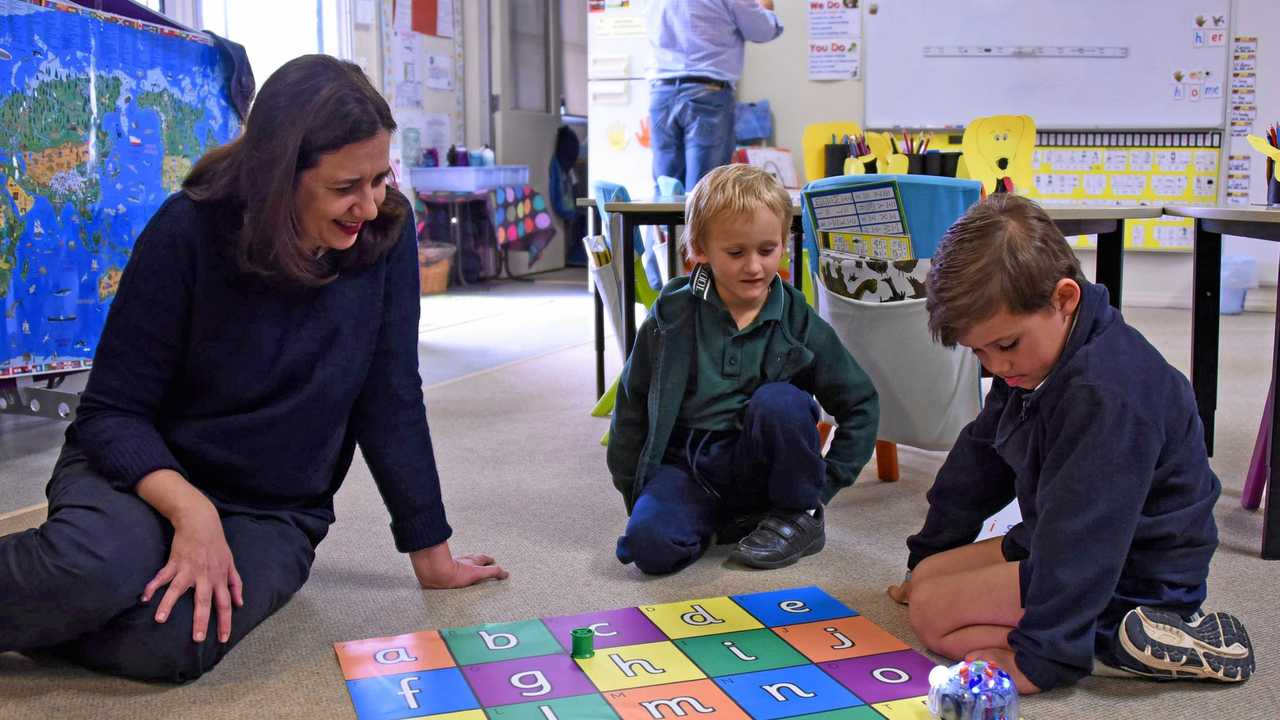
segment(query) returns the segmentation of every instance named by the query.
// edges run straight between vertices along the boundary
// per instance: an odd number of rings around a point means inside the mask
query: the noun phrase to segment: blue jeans
[[[654,178],[664,175],[681,180],[687,192],[711,169],[730,162],[734,146],[734,91],[730,88],[718,89],[702,83],[678,82],[673,84],[652,83],[650,90],[650,120]]]
[[[64,447],[48,487],[49,519],[40,528],[0,537],[0,651],[44,652],[102,672],[143,680],[179,682],[193,680],[218,663],[246,634],[286,603],[307,579],[314,557],[314,549],[327,532],[331,517],[326,511],[275,510],[257,511],[215,503],[221,515],[224,533],[243,583],[244,607],[234,608],[229,643],[217,642],[217,612],[211,610],[205,642],[192,642],[194,591],[188,590],[175,605],[166,624],[154,622],[155,609],[167,591],[161,587],[146,604],[139,600],[143,588],[168,559],[173,530],[169,522],[135,494],[116,490],[92,468],[83,453],[69,443]]]
[[[660,465],[642,486],[623,535],[617,542],[616,556],[623,563],[633,562],[645,573],[669,573],[687,566],[705,552],[716,529],[732,516],[776,510],[797,511],[818,508],[825,479],[825,462],[822,457],[816,425],[820,415],[814,398],[789,383],[775,382],[760,386],[747,404],[741,431],[676,430]]]

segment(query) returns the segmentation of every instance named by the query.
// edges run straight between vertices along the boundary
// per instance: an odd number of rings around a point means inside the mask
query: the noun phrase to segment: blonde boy
[[[673,279],[660,294],[642,328],[621,377],[608,450],[608,466],[631,516],[617,544],[617,558],[648,573],[674,572],[699,558],[716,535],[720,543],[737,542],[732,558],[755,568],[779,568],[822,549],[825,542],[823,505],[838,489],[850,485],[873,451],[879,408],[874,388],[829,327],[777,273],[790,222],[791,198],[771,175],[750,165],[726,165],[713,170],[694,186],[686,201],[686,252],[696,266],[690,276]],[[839,426],[824,460],[817,433],[818,403],[836,418]]]

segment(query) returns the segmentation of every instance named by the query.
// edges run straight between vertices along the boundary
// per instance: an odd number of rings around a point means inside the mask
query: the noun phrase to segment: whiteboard
[[[1229,0],[884,0],[865,2],[864,35],[867,128],[932,128],[965,126],[973,117],[997,114],[1031,114],[1039,128],[1068,129],[1223,128],[1229,84],[1227,61],[1230,41]],[[1220,36],[1214,36],[1214,20],[1221,22]]]

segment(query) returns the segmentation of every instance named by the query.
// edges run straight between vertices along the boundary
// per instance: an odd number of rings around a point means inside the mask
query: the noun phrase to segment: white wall
[[[1272,122],[1280,121],[1280,4],[1274,0],[1234,0],[1233,9],[1234,35],[1258,36],[1257,79],[1256,93],[1258,114],[1254,132],[1261,135],[1265,126]],[[1267,285],[1275,285],[1280,268],[1280,244],[1255,239],[1223,236],[1224,254],[1249,256],[1257,258],[1259,281]],[[1263,163],[1260,156],[1250,150],[1253,158],[1250,203],[1263,204],[1266,200]]]
[[[802,174],[801,135],[806,123],[843,120],[864,123],[864,83],[860,80],[814,82],[807,80],[807,2],[800,0],[778,0],[776,10],[785,27],[783,35],[769,44],[748,44],[743,76],[738,89],[739,101],[769,100],[773,109],[776,145],[790,148]],[[1275,0],[1232,0],[1234,34],[1259,36],[1257,93],[1259,128],[1267,121],[1280,121],[1280,3]],[[1126,303],[1175,307],[1190,307],[1191,255],[1130,251],[1126,253],[1124,282]],[[1280,268],[1280,244],[1246,238],[1224,237],[1224,254],[1256,257],[1259,279],[1263,285],[1275,286]],[[1079,253],[1086,267],[1092,268],[1095,254],[1084,250]],[[1260,182],[1255,182],[1253,202],[1265,201]],[[1249,300],[1248,309],[1265,309],[1266,305]],[[1260,176],[1259,160],[1254,159],[1254,176]],[[865,14],[868,2],[861,3]],[[874,41],[864,35],[864,43]]]
[[[747,45],[743,74],[738,86],[739,101],[769,100],[774,115],[775,145],[790,149],[798,171],[803,176],[801,137],[805,125],[816,122],[837,121],[863,122],[864,89],[862,80],[828,81],[808,81],[808,54],[807,0],[780,0],[775,3],[775,11],[784,27],[783,35],[768,43]]]

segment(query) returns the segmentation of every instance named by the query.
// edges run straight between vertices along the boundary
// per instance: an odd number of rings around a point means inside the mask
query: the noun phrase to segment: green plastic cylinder
[[[584,659],[594,657],[594,631],[590,628],[578,628],[571,631],[572,641],[572,657],[576,659]]]

